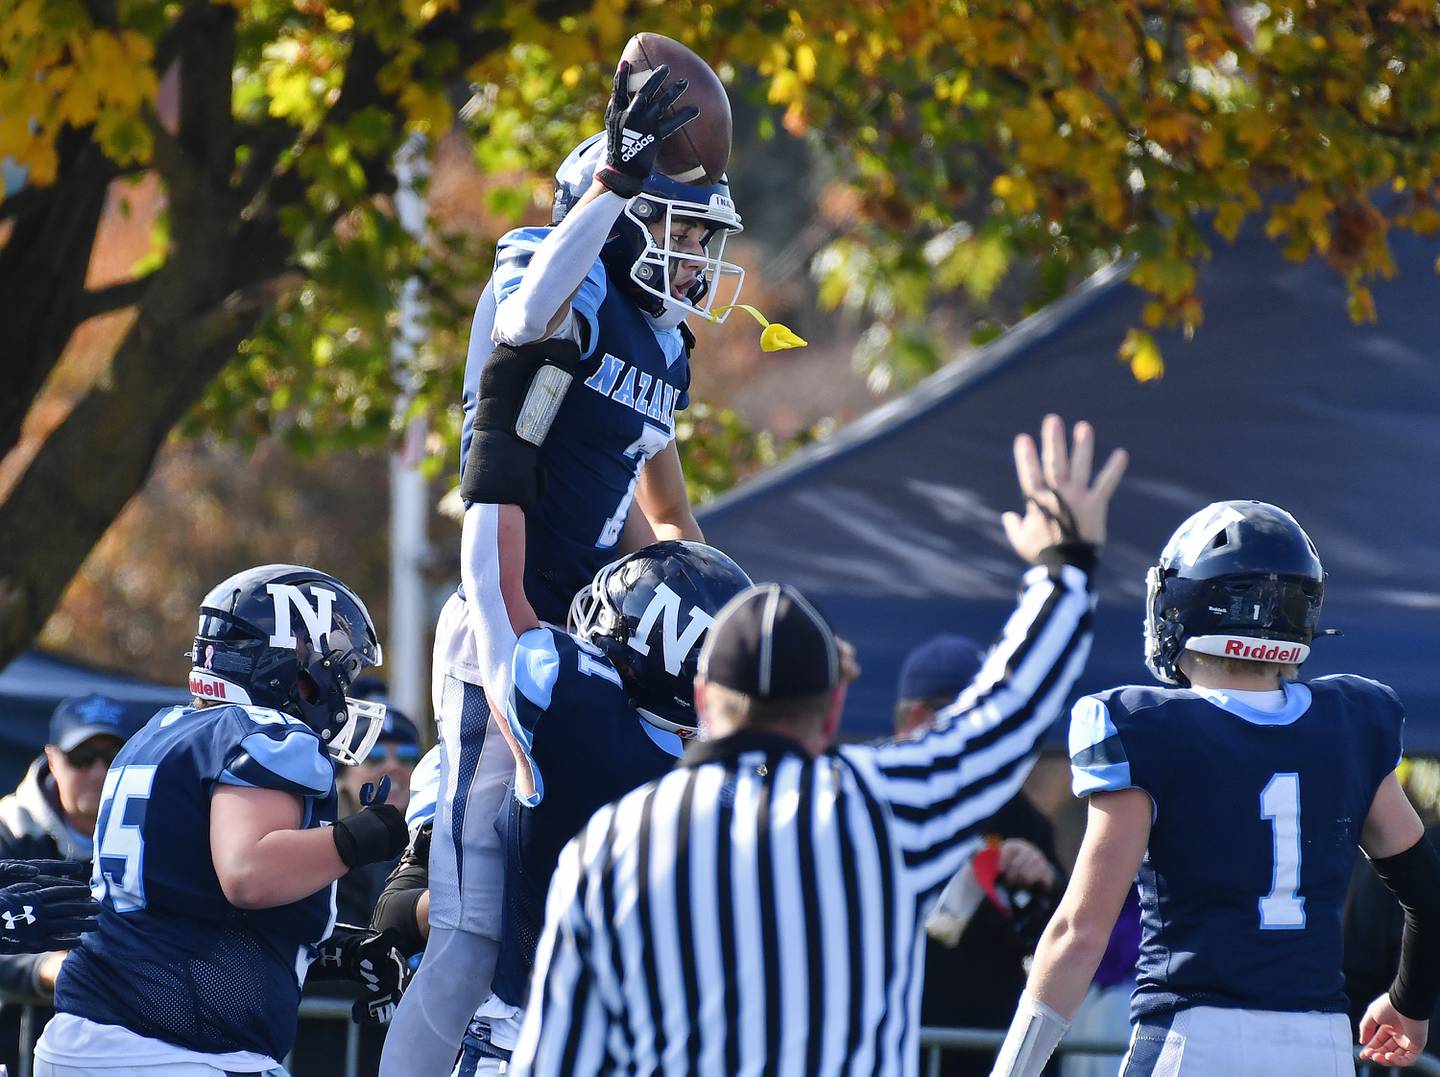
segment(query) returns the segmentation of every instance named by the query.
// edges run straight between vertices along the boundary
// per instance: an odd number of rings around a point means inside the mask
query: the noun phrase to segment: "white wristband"
[[[1048,1006],[1026,994],[1022,994],[1016,1012],[991,1072],[991,1077],[1039,1077],[1055,1048],[1072,1024]]]

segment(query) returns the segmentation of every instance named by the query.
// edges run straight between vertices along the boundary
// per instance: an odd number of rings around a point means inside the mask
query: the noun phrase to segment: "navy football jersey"
[[[582,362],[539,453],[545,486],[541,504],[526,514],[526,593],[541,620],[563,624],[571,599],[603,565],[614,559],[641,466],[673,440],[675,413],[687,407],[691,368],[680,329],[659,329],[616,287],[598,258],[570,303],[582,331]],[[550,228],[523,228],[505,235],[497,246],[496,272],[476,312],[464,381],[461,468],[467,455],[481,371],[490,354],[495,305],[518,287],[529,259]]]
[[[56,1010],[193,1050],[214,1053],[249,1050],[282,1060],[293,1044],[302,982],[317,944],[332,931],[335,915],[335,885],[291,905],[262,910],[242,911],[225,900],[210,854],[210,797],[217,784],[284,790],[303,798],[305,828],[334,822],[336,815],[335,769],[316,733],[297,719],[266,708],[231,705],[205,708],[175,707],[159,713],[124,746],[107,773],[96,831],[95,872],[91,885],[102,905],[98,926],[63,963],[56,990]]]
[[[1277,712],[1260,711],[1221,691],[1123,687],[1081,699],[1074,708],[1069,736],[1075,794],[1139,787],[1153,800],[1153,829],[1138,877],[1143,934],[1131,1017],[1137,1021],[1200,1005],[1292,1012],[1344,1012],[1341,916],[1362,829],[1379,786],[1400,760],[1403,710],[1395,694],[1385,685],[1356,676],[1331,676],[1285,686],[1285,707]]]
[[[514,664],[516,685],[505,716],[526,754],[537,793],[531,798],[512,797],[502,832],[506,861],[501,947],[493,986],[494,994],[509,1005],[524,1006],[544,916],[546,894],[561,850],[599,808],[669,771],[683,751],[680,737],[646,723],[631,703],[616,670],[599,651],[561,630],[545,627],[527,632],[519,641]]]

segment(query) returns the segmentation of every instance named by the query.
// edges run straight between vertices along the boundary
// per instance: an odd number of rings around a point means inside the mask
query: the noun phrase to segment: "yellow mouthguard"
[[[723,307],[707,316],[712,321],[718,321],[719,316],[732,309],[739,309],[751,315],[762,328],[760,343],[763,352],[772,352],[806,347],[808,342],[800,337],[785,325],[768,321],[753,305],[736,303]]]

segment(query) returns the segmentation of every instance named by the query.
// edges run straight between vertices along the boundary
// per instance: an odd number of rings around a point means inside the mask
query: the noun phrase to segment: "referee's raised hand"
[[[1014,452],[1017,475],[1026,503],[1025,513],[1007,512],[1001,516],[1006,535],[1015,551],[1029,563],[1036,563],[1042,550],[1066,543],[1083,543],[1099,548],[1105,543],[1108,506],[1128,464],[1128,455],[1122,448],[1113,451],[1092,483],[1091,476],[1095,445],[1094,430],[1088,422],[1075,423],[1072,443],[1067,452],[1066,423],[1056,414],[1047,415],[1042,424],[1040,450],[1028,433],[1015,437]]]

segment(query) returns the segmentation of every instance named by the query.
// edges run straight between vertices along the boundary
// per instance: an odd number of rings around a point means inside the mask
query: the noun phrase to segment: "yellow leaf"
[[[1133,376],[1139,381],[1144,382],[1160,379],[1164,373],[1164,363],[1159,349],[1150,333],[1137,329],[1130,329],[1118,350],[1119,357],[1128,363]]]
[[[772,104],[784,104],[788,105],[798,101],[803,94],[803,85],[798,74],[790,70],[783,70],[776,73],[772,80],[768,93],[768,101]]]
[[[1216,230],[1230,242],[1234,241],[1247,213],[1244,206],[1235,202],[1228,202],[1218,210],[1215,219]]]
[[[800,44],[795,51],[795,69],[801,80],[806,83],[810,83],[815,80],[816,70],[816,58],[814,50],[807,44]]]
[[[1356,284],[1352,286],[1347,301],[1347,308],[1352,321],[1356,323],[1374,323],[1377,319],[1377,315],[1373,295],[1369,289],[1363,285]]]
[[[433,138],[442,135],[448,131],[453,123],[454,113],[448,101],[443,95],[435,93],[416,83],[410,83],[401,90],[399,100],[409,122],[417,129]]]
[[[1159,42],[1153,38],[1147,37],[1145,40],[1145,47],[1147,55],[1151,62],[1158,63],[1163,59],[1163,49]]]

